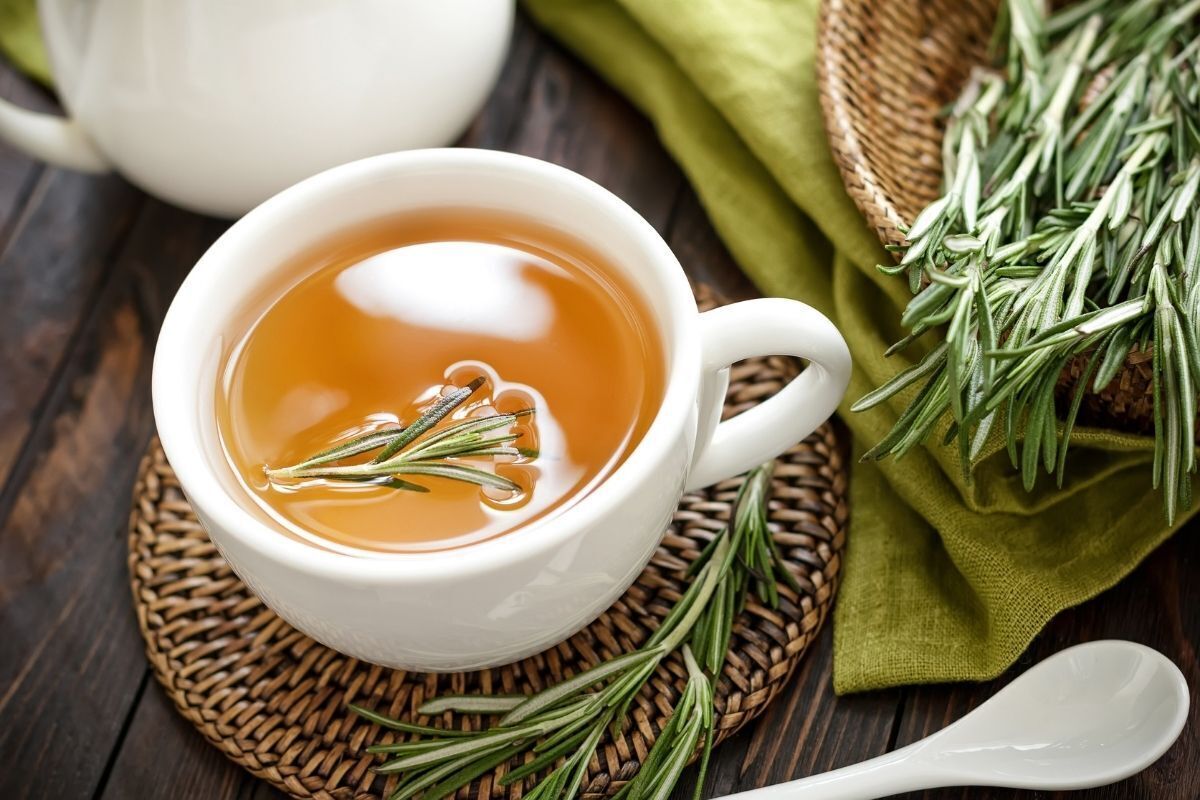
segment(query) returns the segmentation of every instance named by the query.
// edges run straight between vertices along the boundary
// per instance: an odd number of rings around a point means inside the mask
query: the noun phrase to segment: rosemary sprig
[[[457,462],[458,459],[503,457],[530,458],[537,455],[532,451],[511,446],[521,435],[510,432],[511,425],[533,413],[533,409],[461,420],[437,429],[437,425],[471,397],[487,380],[479,377],[443,396],[408,426],[368,433],[320,452],[292,466],[264,470],[271,481],[314,479],[356,482],[378,482],[398,489],[425,492],[428,488],[406,481],[400,476],[434,476],[515,492],[521,490],[517,483],[501,475]],[[366,463],[343,464],[338,462],[377,450],[381,451]]]
[[[446,730],[398,722],[353,704],[349,707],[366,720],[411,735],[404,742],[370,747],[369,751],[389,756],[375,771],[401,774],[401,781],[388,800],[439,800],[521,753],[526,761],[505,774],[500,783],[506,786],[539,775],[536,785],[523,796],[529,800],[572,800],[577,797],[589,761],[606,732],[619,733],[631,705],[663,661],[679,649],[688,679],[671,715],[636,774],[616,796],[621,800],[662,800],[672,791],[688,761],[700,750],[700,768],[695,797],[702,788],[714,734],[714,683],[724,662],[735,620],[753,588],[762,603],[776,608],[779,598],[776,579],[800,590],[772,540],[766,517],[773,465],[767,463],[751,472],[737,495],[732,524],[719,532],[692,565],[690,586],[640,649],[609,660],[529,697],[452,696],[431,700],[418,710],[426,716],[451,712],[503,715],[495,725],[483,731]]]
[[[901,456],[947,423],[946,443],[957,443],[965,478],[992,430],[1002,423],[1010,457],[1030,490],[1040,468],[1064,480],[1066,454],[1084,391],[1104,389],[1133,350],[1152,350],[1155,433],[1154,484],[1162,487],[1167,520],[1189,505],[1194,458],[1196,389],[1200,376],[1200,211],[1200,0],[1087,0],[1050,15],[1041,0],[1005,0],[997,33],[1007,45],[1003,72],[978,69],[951,110],[943,146],[944,195],[920,212],[906,236],[899,264],[879,266],[887,274],[906,273],[914,296],[901,317],[910,332],[888,355],[933,329],[943,331],[942,340],[917,364],[859,400],[853,408],[862,411],[914,387],[917,391],[891,430],[866,457]],[[1059,427],[1060,373],[1073,360],[1086,364]]]

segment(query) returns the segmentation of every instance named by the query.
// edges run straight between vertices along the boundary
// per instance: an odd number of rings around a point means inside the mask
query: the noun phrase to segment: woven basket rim
[[[859,180],[870,201],[855,192],[847,192],[860,212],[875,231],[883,245],[901,245],[906,241],[899,227],[909,225],[886,192],[881,189],[870,162],[865,156],[862,142],[851,120],[842,87],[850,74],[831,43],[831,33],[843,17],[845,8],[851,0],[822,0],[819,8],[816,62],[820,102],[824,131],[844,186],[848,190],[854,181]]]

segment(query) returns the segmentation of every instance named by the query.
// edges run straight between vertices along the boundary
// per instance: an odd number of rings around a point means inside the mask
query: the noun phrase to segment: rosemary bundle
[[[537,457],[537,452],[512,446],[521,435],[510,430],[517,421],[534,413],[533,409],[461,420],[439,428],[435,427],[472,396],[487,380],[480,377],[445,394],[409,425],[370,432],[333,446],[289,467],[264,469],[271,481],[294,481],[308,479],[378,484],[401,490],[427,492],[428,488],[399,476],[428,476],[444,478],[510,492],[520,491],[520,486],[504,476],[462,463],[462,459],[500,457],[513,460]],[[343,461],[378,450],[368,462],[347,464]]]
[[[1195,470],[1196,385],[1200,377],[1200,221],[1197,199],[1200,168],[1200,0],[1085,0],[1051,15],[1040,0],[1005,0],[998,19],[996,42],[1004,52],[1001,70],[976,70],[950,112],[943,144],[944,194],[921,212],[908,230],[898,263],[878,269],[906,276],[914,296],[901,317],[909,334],[888,351],[897,352],[931,330],[943,338],[921,361],[858,401],[853,410],[865,410],[913,386],[917,392],[888,434],[865,457],[901,456],[949,421],[943,443],[957,445],[965,478],[992,429],[1003,433],[1010,458],[1029,491],[1042,467],[1062,484],[1068,446],[1084,393],[1108,386],[1133,350],[1152,351],[1155,453],[1152,483],[1163,490],[1165,517],[1171,521],[1191,503],[1191,475]],[[1061,373],[1074,359],[1085,365],[1064,409],[1055,401]]]
[[[385,755],[387,760],[375,769],[382,774],[400,773],[401,781],[388,800],[405,800],[419,795],[424,800],[438,800],[523,753],[525,762],[505,774],[499,783],[508,785],[541,775],[534,787],[523,795],[528,800],[571,800],[578,796],[587,766],[606,732],[620,733],[632,703],[666,658],[680,649],[688,680],[671,714],[637,773],[617,794],[618,800],[663,800],[671,793],[688,761],[700,750],[700,773],[695,790],[698,799],[714,736],[714,683],[724,662],[735,619],[753,589],[764,604],[778,606],[777,580],[783,580],[799,593],[800,588],[780,558],[768,527],[766,511],[773,465],[766,464],[751,472],[737,495],[732,524],[717,534],[690,568],[691,584],[647,641],[637,650],[606,661],[532,696],[451,696],[434,699],[418,709],[423,716],[454,712],[502,716],[496,725],[481,731],[464,731],[405,723],[352,704],[350,708],[368,721],[412,736],[402,742],[370,746],[367,751]]]

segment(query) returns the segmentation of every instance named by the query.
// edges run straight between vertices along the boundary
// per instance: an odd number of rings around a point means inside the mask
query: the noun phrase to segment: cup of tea
[[[451,144],[476,115],[496,81],[511,38],[515,0],[439,0],[435,2],[397,2],[393,0],[172,0],[166,4],[144,0],[107,0],[101,5],[70,0],[38,0],[40,27],[66,117],[29,112],[0,99],[0,139],[52,164],[87,172],[116,171],[151,194],[187,209],[222,216],[237,216],[287,186],[334,165],[381,153]]]
[[[426,671],[451,671],[501,665],[543,650],[582,628],[613,603],[647,565],[683,492],[734,476],[792,447],[831,415],[848,385],[851,357],[832,322],[804,303],[776,298],[749,300],[700,314],[683,269],[656,230],[619,198],[577,173],[533,158],[483,150],[435,149],[376,156],[334,168],[281,192],[234,224],[193,267],[165,318],[154,359],[153,407],[163,448],[200,521],[238,575],[278,614],[302,632],[346,654],[385,666]],[[731,363],[772,353],[803,358],[808,366],[774,397],[724,422],[719,419]]]

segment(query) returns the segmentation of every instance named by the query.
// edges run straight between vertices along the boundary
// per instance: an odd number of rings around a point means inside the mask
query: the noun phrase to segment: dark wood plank
[[[10,233],[16,225],[27,200],[44,169],[41,165],[0,141],[0,251],[2,251]],[[6,62],[0,61],[0,96],[30,110],[47,112],[54,110],[55,105],[48,93],[33,85]]]
[[[153,342],[168,300],[189,266],[223,228],[222,224],[151,203],[139,218],[82,331],[74,338],[68,362],[43,405],[44,422],[33,432],[29,470],[14,477],[10,512],[0,519],[0,605],[4,646],[0,650],[0,737],[0,797],[88,797],[97,787],[147,671],[129,602],[125,534],[130,488],[138,459],[152,430],[149,383]]]
[[[920,687],[908,690],[896,745],[902,746],[931,734],[970,711],[1032,665],[1076,643],[1114,638],[1136,641],[1161,651],[1181,667],[1193,693],[1188,725],[1172,749],[1155,765],[1122,783],[1081,792],[1041,793],[981,788],[940,790],[905,796],[909,798],[995,800],[1002,798],[1060,798],[1064,800],[1117,800],[1123,798],[1187,799],[1200,797],[1200,669],[1196,649],[1200,639],[1200,584],[1194,578],[1200,566],[1200,525],[1193,523],[1153,554],[1125,582],[1076,609],[1068,610],[1051,622],[1014,667],[996,681],[978,685],[965,684],[948,687]]]
[[[512,43],[495,88],[481,111],[458,143],[459,146],[492,149],[504,149],[527,106],[532,74],[545,48],[546,39],[523,14],[518,14],[515,21]]]
[[[195,731],[176,711],[163,692],[151,685],[139,704],[101,797],[122,800],[133,798],[205,798],[209,800],[239,800],[252,796],[259,784],[266,785],[233,763]]]
[[[140,199],[119,179],[81,176],[47,168],[0,142],[0,292],[4,313],[0,320],[0,452],[0,516],[6,506],[3,489],[55,373],[103,279],[112,249],[121,241]],[[55,103],[48,93],[23,78],[10,66],[0,61],[0,96],[32,110],[55,113]]]
[[[681,191],[666,236],[667,243],[694,284],[708,284],[727,300],[739,300],[757,296],[757,290],[740,270],[711,225],[696,194],[690,186],[685,185]]]
[[[141,197],[119,178],[86,176],[55,170],[47,170],[13,228],[0,260],[0,297],[5,305],[0,320],[0,425],[0,486],[10,477],[39,408],[58,373],[64,357],[90,309],[112,263],[113,249],[122,242]],[[0,491],[0,515],[12,500]]]
[[[529,102],[504,149],[560,164],[587,176],[625,200],[661,232],[665,232],[684,183],[682,173],[659,144],[648,121],[590,71],[556,45],[547,43],[532,76]]]
[[[250,792],[244,794],[239,800],[285,800],[288,796],[277,790],[269,784],[264,781],[255,781],[256,784]]]

